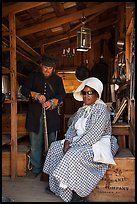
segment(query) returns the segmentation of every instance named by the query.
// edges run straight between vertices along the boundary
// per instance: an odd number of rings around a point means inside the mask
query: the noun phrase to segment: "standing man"
[[[44,140],[44,130],[43,111],[45,107],[48,138],[48,145],[50,146],[51,143],[57,139],[57,133],[60,128],[60,117],[58,111],[58,105],[63,102],[64,96],[65,96],[65,92],[62,80],[59,76],[55,74],[56,63],[54,58],[46,56],[43,56],[39,67],[39,71],[31,73],[31,74],[22,86],[21,91],[22,95],[29,97],[29,102],[28,111],[26,119],[26,128],[28,129],[29,133],[31,149],[30,154],[30,159],[32,170],[29,175],[29,176],[33,178],[37,176],[41,172],[42,168],[42,156]]]

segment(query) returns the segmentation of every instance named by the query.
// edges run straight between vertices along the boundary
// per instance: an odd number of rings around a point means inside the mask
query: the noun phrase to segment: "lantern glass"
[[[91,48],[91,30],[87,28],[81,27],[81,30],[77,32],[77,51],[89,51],[87,50]]]

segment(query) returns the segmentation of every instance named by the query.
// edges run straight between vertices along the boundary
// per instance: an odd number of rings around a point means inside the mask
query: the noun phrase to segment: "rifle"
[[[46,111],[44,107],[43,109],[43,116],[44,122],[43,120],[44,124],[44,143],[45,153],[47,153],[48,149],[48,137],[47,128],[46,115]]]
[[[45,154],[43,159],[44,159],[45,162],[45,157],[48,151],[48,139],[47,128],[46,115],[46,111],[44,107],[43,109],[43,121],[44,125],[43,123],[44,127],[44,144]],[[40,181],[44,181],[48,182],[48,175],[42,171],[40,178]]]

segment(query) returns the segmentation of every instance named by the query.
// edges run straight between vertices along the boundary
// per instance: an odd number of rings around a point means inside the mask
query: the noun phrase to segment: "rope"
[[[28,160],[28,170],[31,171],[32,169],[30,158],[30,156],[31,155],[27,154]]]

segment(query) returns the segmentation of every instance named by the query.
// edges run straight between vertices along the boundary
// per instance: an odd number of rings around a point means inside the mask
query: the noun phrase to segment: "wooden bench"
[[[122,122],[118,122],[120,123],[112,124],[112,134],[116,136],[118,141],[118,143],[121,149],[122,148],[130,148],[130,138],[129,140],[130,134],[130,126],[129,124]]]
[[[109,168],[103,178],[98,184],[96,187],[90,194],[87,198],[88,202],[134,202],[135,200],[135,158],[132,154],[129,149],[125,148],[126,149],[120,149],[114,158],[115,161],[117,165],[109,165]]]

